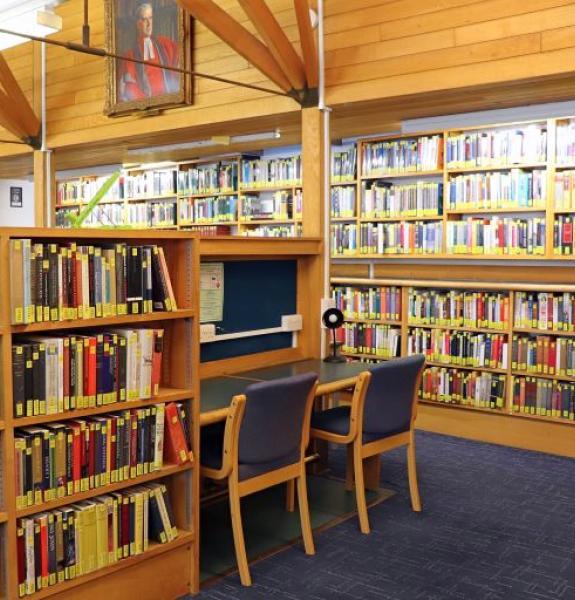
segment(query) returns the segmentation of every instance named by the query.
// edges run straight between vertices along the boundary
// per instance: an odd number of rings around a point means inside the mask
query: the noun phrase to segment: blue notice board
[[[281,326],[282,315],[297,313],[297,260],[289,260],[252,260],[230,261],[224,263],[224,295],[223,320],[216,323],[216,334],[223,334],[276,327]],[[291,347],[293,333],[287,332],[201,344],[200,362],[207,362],[249,354]]]

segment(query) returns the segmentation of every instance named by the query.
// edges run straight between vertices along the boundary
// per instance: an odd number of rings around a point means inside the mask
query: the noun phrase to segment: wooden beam
[[[306,200],[303,204],[303,236],[308,237],[323,237],[324,233],[323,228],[324,219],[327,218],[324,199],[326,194],[325,184],[324,155],[325,148],[324,135],[324,115],[317,107],[302,108],[301,115],[302,147],[302,166],[303,196]]]
[[[203,24],[211,31],[252,64],[285,92],[289,92],[292,88],[290,82],[266,46],[211,0],[177,0],[179,5],[188,11],[192,16]]]
[[[295,90],[303,90],[306,86],[306,77],[303,64],[291,43],[264,0],[237,0],[252,22],[274,58],[280,66]]]
[[[20,141],[25,141],[28,136],[25,126],[23,125],[19,116],[14,109],[14,103],[7,94],[0,90],[0,123],[4,128],[17,137]]]
[[[9,66],[0,52],[0,83],[11,100],[20,120],[24,126],[28,137],[34,137],[38,135],[40,131],[40,121],[32,109],[28,100],[13,75]]]
[[[54,161],[49,159],[47,151],[36,150],[34,153],[34,200],[35,227],[46,227],[50,226],[50,220],[51,208],[49,205],[48,189],[50,188],[52,194],[54,190],[55,174]],[[55,196],[52,195],[52,202]]]
[[[317,51],[314,32],[311,25],[308,0],[294,0],[294,6],[296,14],[299,32],[304,64],[308,87],[313,89],[318,87],[319,69]]]

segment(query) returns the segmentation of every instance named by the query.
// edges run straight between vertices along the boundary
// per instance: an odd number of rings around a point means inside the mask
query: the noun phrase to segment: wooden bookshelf
[[[401,329],[401,356],[407,356],[407,335],[415,328],[422,329],[504,335],[507,343],[506,368],[477,367],[432,360],[426,360],[426,367],[438,367],[456,371],[498,374],[504,376],[504,407],[482,407],[445,399],[439,400],[421,399],[424,408],[423,428],[429,426],[432,430],[477,439],[575,456],[575,447],[570,451],[567,440],[572,438],[575,421],[569,418],[515,411],[513,405],[513,382],[515,377],[525,377],[555,381],[575,383],[575,376],[552,374],[512,368],[512,339],[514,335],[533,336],[575,337],[575,331],[565,331],[515,326],[514,315],[517,292],[542,292],[575,294],[575,284],[570,275],[564,274],[570,279],[570,283],[560,284],[538,283],[537,274],[532,272],[522,280],[516,282],[511,275],[506,284],[504,274],[501,281],[489,279],[489,270],[484,270],[483,280],[473,281],[474,275],[462,268],[461,273],[456,273],[461,279],[445,280],[419,277],[385,278],[364,278],[349,276],[331,276],[331,287],[350,287],[364,290],[368,288],[392,287],[401,289],[402,304],[399,322],[383,319],[345,318],[345,322],[386,325],[399,325]],[[410,289],[418,290],[500,292],[508,298],[509,323],[495,328],[414,323],[409,316],[408,298]],[[475,422],[465,418],[462,430],[458,430],[458,416],[461,410],[495,415],[510,420],[501,423],[500,429],[492,422]],[[543,428],[536,431],[532,439],[525,440],[522,445],[516,441],[522,434],[515,435],[514,424],[518,423],[516,417],[527,418],[534,422],[529,428]],[[372,352],[356,352],[347,350],[343,355],[356,359],[383,360],[381,356]],[[431,270],[430,275],[434,268],[426,265],[420,265],[419,271]],[[518,425],[517,432],[524,430]]]
[[[332,217],[332,226],[344,228],[336,233],[344,239],[345,252],[332,253],[332,259],[339,261],[359,258],[363,260],[414,259],[446,259],[511,261],[516,260],[572,260],[572,255],[555,255],[553,245],[554,215],[575,215],[575,209],[565,209],[555,208],[555,176],[557,172],[575,169],[574,160],[560,162],[556,153],[560,137],[558,131],[561,125],[571,121],[570,116],[515,123],[498,123],[475,127],[417,132],[405,134],[362,138],[357,141],[357,172],[355,178],[350,182],[334,181],[332,172],[331,188],[346,186],[353,187],[355,194],[355,211],[353,217]],[[524,218],[542,217],[545,221],[545,246],[543,254],[504,254],[471,252],[454,254],[447,251],[448,223],[474,217],[522,218],[524,212]],[[544,171],[546,196],[544,204],[533,206],[508,206],[501,208],[451,207],[449,201],[451,178],[463,175],[503,174],[518,170],[528,173]],[[526,159],[505,164],[494,160],[492,164],[448,164],[446,158],[447,141],[458,135],[486,134],[528,128],[546,130],[546,160],[528,160],[537,156],[525,155]],[[396,185],[417,182],[415,181],[443,183],[442,212],[438,217],[426,217],[398,216],[390,218],[372,218],[361,215],[362,196],[366,184],[379,180],[391,184],[396,179]],[[414,221],[441,222],[441,232],[435,231],[441,238],[441,250],[431,253],[420,254],[416,252],[402,253],[360,252],[361,244],[360,225],[370,223],[409,223]],[[391,172],[383,170],[366,171],[363,158],[366,144],[397,142],[403,142],[437,135],[443,142],[443,149],[439,154],[438,169],[423,169],[404,172]],[[355,248],[345,245],[348,239],[355,239]],[[333,249],[336,234],[332,227],[331,244]]]
[[[166,464],[160,469],[128,479],[19,509],[16,504],[14,436],[19,427],[67,421],[71,419],[106,414],[170,402],[183,402],[190,417],[190,439],[194,458],[199,457],[199,352],[198,315],[199,297],[196,279],[199,275],[199,239],[188,233],[142,230],[108,231],[81,229],[0,228],[0,270],[9,274],[10,261],[9,256],[10,240],[26,238],[45,243],[66,243],[70,241],[95,245],[107,243],[124,242],[130,245],[153,244],[162,245],[178,307],[177,311],[69,321],[12,325],[10,310],[10,285],[4,285],[0,291],[0,350],[2,357],[0,404],[0,553],[5,556],[17,557],[16,531],[18,519],[145,483],[161,481],[167,486],[178,531],[178,538],[166,544],[151,543],[146,552],[121,560],[107,567],[37,591],[31,598],[55,597],[61,600],[72,600],[79,597],[94,600],[109,596],[128,597],[135,594],[143,598],[178,597],[199,591],[199,468],[195,461],[177,465]],[[16,418],[13,411],[12,388],[12,344],[23,334],[31,332],[66,332],[72,329],[88,333],[96,328],[114,326],[145,326],[161,326],[164,331],[164,347],[160,390],[156,396],[146,399],[113,403],[55,414]],[[0,564],[0,597],[18,598],[17,564],[15,559]]]

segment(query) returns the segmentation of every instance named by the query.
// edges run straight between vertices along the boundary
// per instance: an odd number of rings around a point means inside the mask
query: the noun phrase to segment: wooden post
[[[34,205],[35,227],[47,227],[51,225],[52,206],[51,205],[55,197],[55,173],[53,156],[51,156],[49,151],[35,150],[34,154]]]

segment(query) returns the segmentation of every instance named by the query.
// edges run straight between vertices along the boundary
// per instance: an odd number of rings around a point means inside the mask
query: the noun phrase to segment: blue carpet
[[[299,544],[251,565],[253,587],[243,588],[236,573],[220,580],[194,598],[201,600],[261,599],[270,600],[575,600],[575,460],[469,441],[429,433],[417,432],[417,456],[423,512],[417,515],[410,510],[404,448],[382,455],[382,486],[396,490],[398,495],[369,510],[372,533],[366,537],[359,532],[356,518],[315,535],[316,556],[307,558]],[[339,448],[330,455],[334,473],[342,476],[344,469],[344,452]]]

